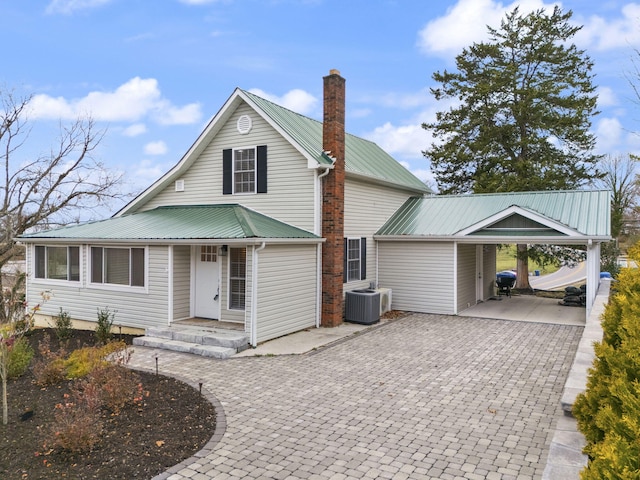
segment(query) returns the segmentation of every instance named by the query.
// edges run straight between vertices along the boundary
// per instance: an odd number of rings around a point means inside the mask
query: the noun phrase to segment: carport
[[[587,316],[590,312],[599,284],[601,243],[610,241],[610,192],[602,190],[590,191],[578,190],[422,197],[409,199],[374,236],[377,243],[378,285],[393,290],[393,309],[430,313],[457,314],[493,296],[494,292],[496,247],[500,244],[542,244],[582,246],[586,249]]]

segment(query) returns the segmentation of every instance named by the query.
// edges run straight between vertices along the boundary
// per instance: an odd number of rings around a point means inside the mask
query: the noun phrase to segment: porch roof
[[[23,235],[18,239],[29,243],[46,240],[88,241],[159,240],[167,241],[186,240],[207,240],[218,239],[223,240],[262,239],[294,239],[319,242],[321,238],[307,231],[277,220],[237,204],[216,205],[165,206],[146,211],[78,225]]]
[[[513,238],[522,237],[554,237],[554,242],[564,236],[568,242],[571,238],[610,240],[610,192],[605,190],[589,191],[548,191],[487,194],[416,197],[409,199],[376,233],[377,238],[388,237],[446,238],[477,237]]]

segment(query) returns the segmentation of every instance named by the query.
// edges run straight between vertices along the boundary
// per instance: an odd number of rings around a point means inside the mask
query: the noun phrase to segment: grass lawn
[[[505,270],[515,270],[517,265],[516,256],[516,245],[505,245],[497,249],[496,270],[498,272]],[[558,270],[558,267],[552,265],[548,265],[542,268],[535,262],[529,259],[529,272],[532,274],[535,270],[539,270],[542,275],[552,273]]]

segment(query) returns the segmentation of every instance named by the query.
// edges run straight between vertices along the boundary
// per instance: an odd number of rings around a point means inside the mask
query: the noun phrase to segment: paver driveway
[[[147,368],[155,367],[154,354],[158,354],[160,371],[203,383],[223,405],[227,425],[223,437],[205,457],[191,459],[163,477],[173,479],[241,479],[248,478],[315,479],[405,478],[418,479],[528,479],[541,478],[556,419],[560,416],[559,398],[582,331],[582,327],[419,314],[414,314],[304,356],[250,357],[219,361],[183,354],[137,348],[130,365]]]

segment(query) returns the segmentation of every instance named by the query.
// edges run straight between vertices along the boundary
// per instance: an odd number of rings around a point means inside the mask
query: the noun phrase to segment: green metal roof
[[[500,217],[501,211],[508,215],[510,207],[519,207],[524,212],[533,212],[584,236],[610,237],[610,191],[540,191],[491,194],[433,196],[409,199],[387,222],[375,235],[382,236],[424,236],[442,237],[453,236],[493,218],[498,222],[506,217]],[[493,234],[497,236],[519,236],[524,232],[514,229]],[[468,235],[490,235],[483,225],[476,231],[467,232]],[[548,235],[551,233],[547,232],[533,235]]]
[[[375,143],[347,133],[345,137],[345,172],[366,177],[373,180],[426,193],[432,193],[428,187]],[[298,144],[310,157],[315,159],[320,165],[332,163],[323,150],[322,139],[323,127],[322,122],[309,118],[282,107],[252,93],[242,90],[243,94],[260,109]]]
[[[321,239],[309,232],[279,221],[237,204],[222,204],[220,205],[167,206],[104,220],[35,233],[21,236],[19,240],[28,241],[51,239],[86,240],[182,240],[215,239],[225,240],[258,238],[263,239]]]

